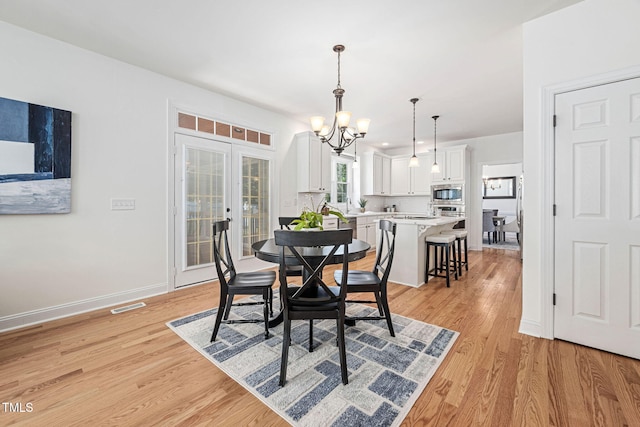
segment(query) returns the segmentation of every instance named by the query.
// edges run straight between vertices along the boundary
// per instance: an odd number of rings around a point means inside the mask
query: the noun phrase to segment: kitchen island
[[[397,225],[395,250],[393,263],[389,277],[389,281],[414,287],[421,287],[425,282],[425,255],[426,251],[425,239],[427,235],[439,234],[442,231],[450,229],[465,217],[442,217],[429,217],[429,219],[414,218],[408,217],[407,219],[399,218],[392,219]]]

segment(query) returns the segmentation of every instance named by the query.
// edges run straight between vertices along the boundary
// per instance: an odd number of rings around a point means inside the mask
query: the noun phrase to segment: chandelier
[[[315,116],[310,118],[311,128],[323,143],[327,143],[339,155],[349,146],[358,139],[364,137],[368,131],[370,119],[357,119],[357,131],[349,126],[351,116],[351,112],[342,110],[342,98],[345,91],[340,84],[340,55],[346,48],[342,45],[335,45],[332,50],[338,54],[338,74],[337,87],[333,91],[335,98],[335,114],[332,126],[324,125],[325,118],[320,116]]]

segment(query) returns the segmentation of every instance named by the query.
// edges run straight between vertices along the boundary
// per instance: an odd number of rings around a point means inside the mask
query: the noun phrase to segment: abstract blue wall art
[[[42,106],[4,98],[0,98],[0,214],[70,213],[71,207],[71,112],[50,107]]]

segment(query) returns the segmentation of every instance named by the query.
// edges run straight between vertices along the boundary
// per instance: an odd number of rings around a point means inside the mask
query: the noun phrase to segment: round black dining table
[[[252,246],[254,253],[257,258],[265,261],[279,264],[280,260],[280,247],[275,244],[275,239],[272,238],[256,242]],[[367,242],[354,238],[348,247],[348,262],[355,261],[364,258],[367,252],[371,247]],[[323,258],[331,252],[332,248],[330,245],[325,247],[316,247],[300,248],[300,254],[306,257],[314,257]],[[343,262],[343,252],[341,246],[327,263],[332,264],[338,264]],[[285,255],[288,259],[287,265],[299,265],[295,256],[287,249],[285,249]]]
[[[275,239],[271,238],[253,243],[252,248],[256,257],[265,261],[280,264],[280,247],[275,244]],[[348,262],[355,261],[364,258],[371,247],[369,243],[354,238],[348,246]],[[330,253],[333,248],[333,246],[321,247],[310,247],[300,248],[300,254],[311,261],[313,261],[313,257],[317,257],[319,262]],[[344,254],[341,246],[329,260],[327,264],[339,264],[343,262]],[[296,257],[285,247],[285,256],[287,259],[287,265],[301,265]],[[272,327],[277,325],[283,321],[283,315],[281,311],[280,313],[269,321],[269,326]]]

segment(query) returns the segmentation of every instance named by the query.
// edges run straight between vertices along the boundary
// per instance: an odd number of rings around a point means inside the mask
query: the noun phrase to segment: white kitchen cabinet
[[[398,157],[392,159],[391,195],[430,195],[431,175],[430,171],[433,160],[433,154],[422,154],[418,156],[419,166],[414,168],[408,168],[410,157]]]
[[[331,151],[329,146],[322,143],[318,137],[312,132],[304,132],[295,135],[297,150],[297,191],[305,193],[314,192],[331,192]]]
[[[365,224],[358,224],[356,233],[357,239],[361,240],[366,241],[367,233],[367,228]]]
[[[334,230],[338,229],[338,218],[336,217],[332,217],[326,216],[324,217],[323,218],[323,229],[326,230]]]
[[[463,145],[444,149],[437,151],[437,161],[440,167],[440,173],[432,174],[432,183],[437,184],[455,182],[464,182],[466,176],[467,160],[467,146]]]
[[[375,215],[368,215],[364,216],[359,216],[357,219],[357,239],[365,241],[370,245],[372,250],[375,250],[376,244],[376,229],[378,225],[376,221],[379,217]]]
[[[391,193],[394,195],[404,195],[411,194],[411,186],[412,176],[411,170],[408,166],[410,158],[408,157],[403,157],[401,158],[393,158],[391,166],[392,175],[391,182]]]
[[[375,152],[368,152],[361,156],[361,193],[364,195],[378,195],[387,196],[391,194],[391,158],[385,155]]]

